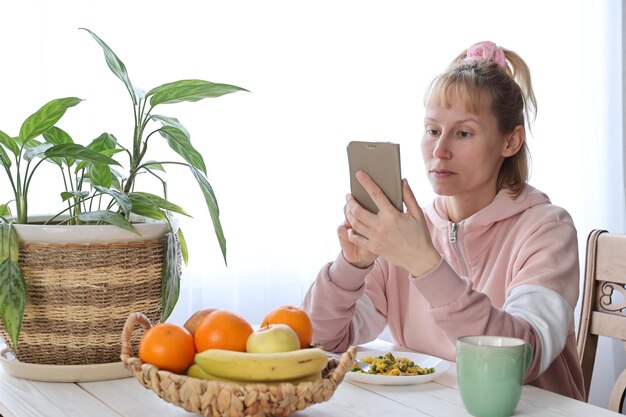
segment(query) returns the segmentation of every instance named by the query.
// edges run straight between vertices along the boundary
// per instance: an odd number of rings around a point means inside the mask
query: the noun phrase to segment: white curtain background
[[[422,135],[423,95],[428,82],[462,50],[477,41],[490,40],[520,53],[531,69],[540,111],[528,141],[534,161],[531,182],[571,213],[578,227],[581,250],[592,227],[625,232],[622,133],[621,3],[617,0],[530,0],[510,8],[495,0],[419,2],[411,1],[163,1],[112,1],[104,2],[26,0],[0,3],[0,130],[16,136],[23,120],[50,99],[75,95],[86,100],[68,112],[59,125],[84,145],[106,130],[127,143],[132,134],[131,103],[122,83],[107,69],[101,49],[81,27],[89,28],[99,35],[126,64],[133,84],[146,90],[177,79],[198,78],[237,85],[251,90],[211,100],[163,106],[157,113],[179,118],[192,134],[192,142],[205,158],[209,179],[217,195],[228,246],[228,266],[224,265],[200,191],[187,171],[169,168],[170,199],[188,210],[195,218],[180,220],[190,247],[190,260],[184,271],[180,300],[170,320],[181,323],[197,308],[212,306],[236,311],[252,322],[259,322],[267,311],[281,304],[298,304],[322,265],[335,257],[339,249],[334,230],[341,221],[344,196],[349,187],[345,147],[350,140],[391,141],[401,144],[403,170],[422,204],[427,204],[433,195],[423,173],[419,144]],[[57,170],[36,179],[30,195],[31,214],[52,212],[58,209]],[[623,346],[606,344],[598,379],[606,380],[623,368]],[[592,392],[592,401],[606,407],[609,382]],[[0,178],[0,203],[11,199],[6,179]],[[165,154],[165,145],[154,140],[151,160]]]
[[[625,134],[624,129],[624,65],[623,46],[626,39],[623,22],[624,15],[623,2],[604,0],[597,3],[584,3],[583,10],[586,25],[593,30],[585,31],[584,42],[580,51],[584,58],[583,100],[582,107],[583,144],[580,148],[584,153],[577,177],[580,184],[579,192],[574,188],[567,187],[572,195],[578,195],[581,215],[577,222],[581,252],[581,267],[585,264],[582,257],[586,241],[583,232],[596,228],[622,233],[626,232],[624,153]],[[613,383],[626,366],[625,343],[600,337],[589,397],[589,402],[603,406],[607,405]]]

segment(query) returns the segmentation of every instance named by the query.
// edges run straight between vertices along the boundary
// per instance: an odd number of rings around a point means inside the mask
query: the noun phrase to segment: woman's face
[[[474,201],[482,200],[491,201],[495,195],[498,174],[504,158],[503,154],[506,146],[504,136],[498,131],[496,118],[488,111],[483,111],[478,114],[469,113],[462,101],[453,97],[450,101],[450,108],[435,105],[431,100],[426,107],[424,123],[425,128],[421,147],[428,178],[436,194],[461,198],[467,198]]]

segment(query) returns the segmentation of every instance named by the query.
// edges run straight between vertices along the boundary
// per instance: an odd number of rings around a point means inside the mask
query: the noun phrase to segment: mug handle
[[[524,344],[525,350],[525,369],[524,373],[526,373],[531,365],[534,353],[533,348],[528,344]]]

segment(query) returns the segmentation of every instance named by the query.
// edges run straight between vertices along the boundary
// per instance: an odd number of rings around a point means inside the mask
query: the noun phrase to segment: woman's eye
[[[467,138],[471,136],[471,133],[467,131],[460,131],[459,130],[458,135],[463,138]]]
[[[426,132],[427,134],[431,136],[437,136],[439,133],[439,131],[435,129],[428,129],[427,127]]]

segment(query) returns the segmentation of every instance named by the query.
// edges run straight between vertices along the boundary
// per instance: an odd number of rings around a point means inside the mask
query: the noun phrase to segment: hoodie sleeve
[[[471,280],[460,277],[445,260],[430,272],[418,278],[413,278],[413,283],[429,302],[432,317],[453,343],[459,337],[471,334],[488,334],[522,338],[534,348],[534,358],[526,378],[528,382],[542,373],[562,350],[573,322],[573,311],[577,297],[578,281],[578,253],[576,231],[572,224],[553,221],[541,226],[519,245],[519,250],[512,258],[512,279],[507,288],[507,297],[502,309],[493,306],[487,295],[473,290]],[[488,279],[506,279],[502,276]]]
[[[362,269],[355,267],[345,260],[341,252],[334,262],[326,264],[322,269],[308,291],[303,301],[302,308],[308,313],[313,325],[313,343],[322,345],[327,351],[344,352],[351,344],[364,342],[373,340],[383,330],[386,323],[386,317],[379,312],[365,292],[366,287],[378,282],[377,278],[382,276],[381,266],[378,260],[368,268]]]

